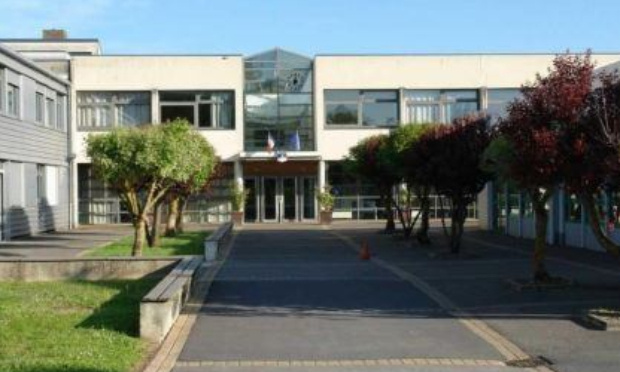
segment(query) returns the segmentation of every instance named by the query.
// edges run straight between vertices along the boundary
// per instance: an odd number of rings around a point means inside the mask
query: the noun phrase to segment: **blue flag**
[[[295,131],[295,133],[290,135],[289,142],[290,140],[290,146],[291,150],[296,151],[300,151],[301,149],[300,137],[298,131]]]

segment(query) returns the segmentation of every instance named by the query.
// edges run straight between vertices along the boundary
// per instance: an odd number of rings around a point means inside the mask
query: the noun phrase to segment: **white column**
[[[320,160],[319,162],[318,177],[318,182],[319,192],[323,192],[326,185],[326,174],[327,168],[326,163],[324,160]]]
[[[400,121],[400,125],[403,125],[408,124],[407,109],[405,93],[405,88],[401,87],[399,90],[399,109]]]
[[[151,91],[151,122],[154,124],[159,124],[160,122],[159,98],[159,91],[155,89]]]
[[[243,188],[243,169],[242,164],[240,159],[239,159],[234,162],[234,178],[240,188]]]
[[[480,110],[485,111],[485,113],[488,108],[488,88],[486,87],[482,87],[479,89],[480,101]]]

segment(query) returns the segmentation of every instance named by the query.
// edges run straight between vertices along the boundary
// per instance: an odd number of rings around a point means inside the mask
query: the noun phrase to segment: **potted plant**
[[[231,217],[232,221],[235,225],[239,225],[243,224],[244,217],[244,213],[243,209],[245,205],[245,203],[249,190],[243,190],[239,184],[235,181],[232,181],[230,188],[230,198],[232,208]]]
[[[325,186],[323,190],[317,194],[317,198],[320,208],[320,216],[319,223],[326,225],[331,224],[332,220],[333,208],[335,200],[334,196],[331,192],[331,188],[329,186]]]

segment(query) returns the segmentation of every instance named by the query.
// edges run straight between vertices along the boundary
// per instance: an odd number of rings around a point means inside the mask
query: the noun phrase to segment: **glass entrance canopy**
[[[245,127],[244,150],[249,151],[264,151],[272,140],[276,150],[293,151],[313,151],[315,147],[312,102],[312,80],[313,60],[306,57],[277,48],[272,50],[249,57],[245,59],[245,116]]]

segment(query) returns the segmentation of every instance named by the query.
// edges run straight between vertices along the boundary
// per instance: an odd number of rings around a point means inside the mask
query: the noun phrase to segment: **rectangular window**
[[[489,116],[490,114],[492,124],[496,124],[501,117],[506,117],[507,113],[507,107],[512,101],[520,96],[520,90],[516,88],[512,89],[491,89],[487,91],[488,97],[487,101],[488,103],[487,112]]]
[[[234,96],[233,92],[214,92],[204,91],[200,92],[188,91],[164,91],[160,93],[160,106],[161,122],[165,123],[177,119],[185,119],[196,127],[205,129],[209,128],[234,129]]]
[[[36,198],[38,203],[44,203],[46,196],[46,186],[45,167],[44,165],[38,164],[36,168],[36,186],[37,184],[36,193]]]
[[[151,105],[149,92],[77,92],[77,101],[78,129],[103,129],[120,126],[125,127],[135,126],[151,122]]]
[[[20,90],[18,86],[12,84],[8,84],[7,89],[7,113],[14,116],[19,117],[20,109]]]
[[[325,99],[326,125],[333,125],[382,127],[398,125],[399,119],[398,92],[394,90],[379,91],[377,90],[325,90]]]
[[[407,109],[407,121],[414,124],[429,123],[451,123],[454,119],[474,113],[479,110],[479,99],[477,90],[409,90],[405,92],[405,98]]]
[[[55,128],[56,124],[55,103],[53,99],[47,97],[46,102],[46,121],[45,125],[51,128]]]
[[[45,111],[44,102],[44,96],[41,92],[36,92],[35,105],[35,121],[42,124],[44,119],[44,109]]]
[[[45,166],[45,175],[44,173],[45,181],[45,204],[51,206],[56,206],[58,203],[58,168],[54,166]]]
[[[4,112],[5,108],[4,100],[5,98],[5,70],[0,65],[0,112]]]
[[[56,104],[56,129],[63,131],[65,130],[65,107],[66,97],[62,95],[58,95],[57,97]]]

